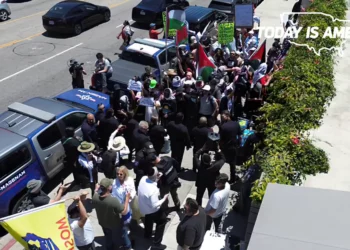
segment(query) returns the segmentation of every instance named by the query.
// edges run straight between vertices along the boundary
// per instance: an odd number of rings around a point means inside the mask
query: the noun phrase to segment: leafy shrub
[[[335,95],[333,66],[334,62],[334,51],[322,50],[320,57],[305,47],[298,47],[293,45],[290,49],[284,64],[284,68],[275,74],[273,84],[269,89],[269,96],[266,105],[260,109],[263,113],[262,121],[265,138],[263,147],[259,148],[256,155],[256,159],[264,171],[264,175],[261,180],[256,182],[253,187],[251,196],[254,201],[261,202],[269,182],[292,185],[299,184],[309,175],[315,175],[319,173],[327,173],[329,168],[328,159],[324,151],[315,147],[309,138],[307,130],[319,128],[327,107]],[[302,29],[295,43],[312,45],[316,50],[322,47],[332,48],[340,45],[342,39],[321,38],[326,27],[340,27],[344,24],[340,22],[332,22],[332,18],[321,15],[300,15],[300,23],[301,27],[319,27],[319,37],[315,39],[306,39],[306,29]],[[346,5],[344,0],[315,0],[307,11],[327,13],[338,19],[345,19]]]

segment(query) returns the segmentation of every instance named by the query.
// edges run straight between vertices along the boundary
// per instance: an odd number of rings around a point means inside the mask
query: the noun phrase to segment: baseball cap
[[[200,76],[198,77],[197,77],[196,81],[198,82],[202,82],[203,80],[204,79]]]
[[[104,178],[100,181],[100,186],[106,189],[107,189],[113,184],[113,180],[112,179]]]
[[[207,91],[211,91],[209,90],[211,89],[209,85],[205,85],[203,88],[203,90]]]
[[[42,185],[42,181],[40,180],[33,179],[31,180],[27,183],[27,188],[30,193],[35,193],[39,191],[41,189]]]
[[[157,81],[153,79],[150,81],[150,83],[149,87],[152,89],[156,87],[157,83]]]
[[[155,23],[151,23],[150,26],[150,27],[154,27],[155,25]]]
[[[227,181],[228,183],[229,178],[227,174],[223,173],[222,173],[216,178],[216,182],[219,183],[226,184]]]

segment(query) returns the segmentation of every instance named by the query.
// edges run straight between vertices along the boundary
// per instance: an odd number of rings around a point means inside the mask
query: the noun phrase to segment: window
[[[77,113],[70,114],[64,117],[62,120],[64,123],[66,127],[73,127],[74,129],[75,130],[81,126],[83,122],[86,118],[87,114],[85,113],[79,113],[81,112]]]
[[[39,144],[42,149],[45,149],[49,147],[58,142],[61,138],[62,137],[58,126],[57,124],[54,124],[44,130],[37,138]]]
[[[69,13],[69,16],[76,15],[83,13],[83,11],[81,7],[80,6],[75,8]]]
[[[157,64],[153,57],[150,56],[146,54],[144,54],[137,52],[124,50],[120,56],[121,59],[132,62],[136,62],[139,64],[152,67],[153,68],[158,68]]]
[[[84,5],[85,10],[90,11],[95,11],[97,9],[96,6],[92,5]]]
[[[6,156],[2,159],[0,159],[0,180],[2,180],[10,175],[15,171],[31,160],[31,155],[29,150],[26,146],[22,146],[8,155]]]
[[[159,61],[161,65],[167,64],[166,63],[166,59],[169,63],[175,56],[176,58],[176,47],[170,47],[169,49],[168,47],[167,54],[168,52],[167,58],[166,57],[166,51],[164,50],[159,56]]]

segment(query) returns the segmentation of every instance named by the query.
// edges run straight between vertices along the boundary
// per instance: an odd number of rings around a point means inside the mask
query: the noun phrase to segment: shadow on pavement
[[[178,174],[178,177],[181,179],[188,181],[195,181],[196,179],[196,173],[191,170],[185,169],[184,171]]]
[[[138,29],[145,30],[149,30],[150,27],[149,24],[141,24],[136,22],[132,24],[131,23],[131,27]]]

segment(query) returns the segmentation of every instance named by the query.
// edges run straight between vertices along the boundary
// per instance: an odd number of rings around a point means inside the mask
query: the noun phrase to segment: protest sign
[[[21,245],[27,249],[73,250],[75,249],[74,237],[70,227],[66,212],[64,200],[53,203],[37,208],[3,218],[0,219],[0,225],[8,231]]]
[[[139,104],[140,106],[153,107],[155,106],[154,101],[154,100],[155,99],[151,98],[142,97],[139,102]]]
[[[234,33],[234,23],[232,22],[229,22],[225,23],[220,23],[218,26],[218,42],[223,45],[227,45],[233,41]]]
[[[254,16],[253,5],[251,4],[239,4],[235,6],[235,22],[236,28],[252,28],[253,26],[253,14]]]
[[[175,29],[169,29],[168,33],[168,37],[175,37],[176,35],[177,30]],[[163,23],[164,29],[165,30],[167,26],[166,25],[166,12],[163,12],[162,15],[163,19]]]

